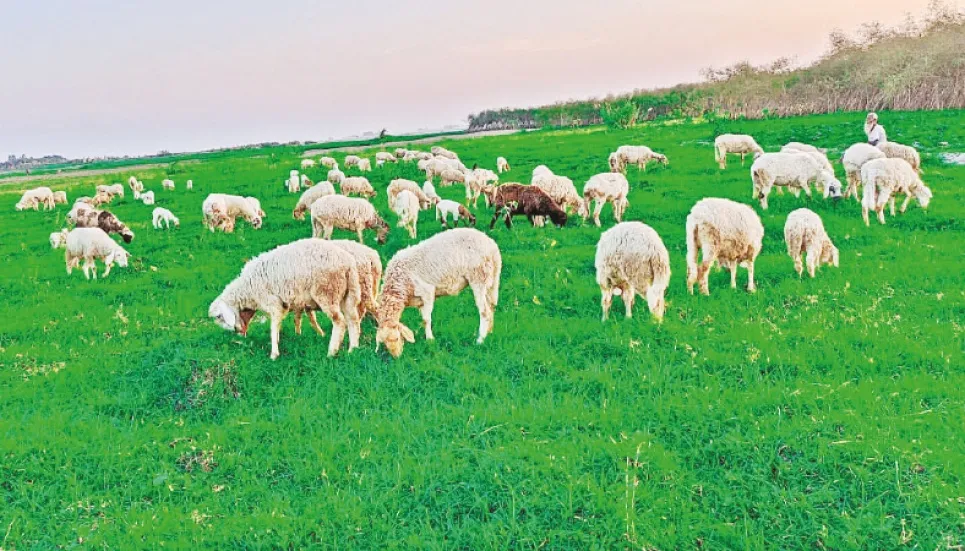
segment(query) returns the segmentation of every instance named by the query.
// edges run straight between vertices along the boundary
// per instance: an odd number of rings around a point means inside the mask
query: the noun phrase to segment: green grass
[[[170,548],[751,549],[933,549],[965,544],[965,373],[963,369],[965,168],[938,164],[941,142],[965,144],[965,112],[885,113],[892,139],[922,145],[926,181],[936,194],[928,212],[915,205],[885,226],[863,227],[858,205],[776,196],[762,216],[767,235],[757,266],[759,292],[732,291],[725,271],[711,274],[711,297],[689,296],[685,286],[684,219],[693,203],[708,195],[750,202],[750,174],[734,160],[725,172],[717,171],[710,143],[718,131],[750,132],[769,150],[794,139],[840,149],[862,138],[859,114],[711,124],[646,125],[622,132],[584,129],[446,142],[468,162],[491,167],[504,154],[514,167],[502,181],[527,181],[534,166],[544,163],[581,184],[605,167],[608,152],[623,143],[645,143],[669,155],[671,164],[642,174],[631,168],[630,217],[656,228],[671,252],[673,274],[665,323],[657,326],[639,300],[635,319],[602,323],[592,258],[601,230],[572,220],[566,229],[500,228],[491,233],[503,252],[504,266],[495,333],[481,347],[473,344],[478,318],[469,292],[436,302],[434,344],[419,338],[395,362],[374,349],[374,325],[366,320],[360,350],[328,360],[325,340],[284,327],[281,359],[270,362],[267,324],[256,322],[246,339],[224,332],[206,319],[208,304],[254,254],[310,234],[309,225],[290,218],[296,198],[281,186],[299,156],[211,159],[178,167],[176,192],[161,191],[162,171],[137,174],[183,222],[176,232],[150,229],[150,208],[126,199],[111,208],[136,231],[131,268],[115,270],[106,282],[66,276],[62,253],[48,248],[47,235],[63,226],[66,210],[15,213],[18,187],[0,187],[0,283],[5,315],[0,318],[0,548]],[[822,268],[817,279],[798,279],[785,252],[781,228],[788,212],[806,204],[819,213],[841,252],[841,269]],[[211,235],[200,227],[200,203],[213,190],[257,195],[268,214],[263,230]],[[414,165],[374,171],[378,207],[394,225],[383,190],[392,176],[417,177]],[[123,175],[50,181],[73,196],[92,194],[94,184],[128,179]],[[411,243],[403,231],[394,227],[382,260]],[[439,231],[430,213],[422,213],[420,240]],[[448,198],[461,199],[462,188],[438,188]],[[418,312],[409,309],[403,320],[419,328]],[[480,228],[490,216],[480,207]],[[614,224],[608,207],[603,225]]]

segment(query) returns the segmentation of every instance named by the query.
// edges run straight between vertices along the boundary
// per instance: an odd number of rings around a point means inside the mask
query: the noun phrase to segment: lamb
[[[140,194],[140,199],[144,205],[155,205],[155,196],[153,191],[149,191]]]
[[[78,220],[81,216],[85,216],[85,212],[94,210],[94,207],[89,203],[77,200],[67,216],[67,222],[76,225]]]
[[[790,142],[781,148],[781,152],[800,152],[808,154],[814,159],[819,162],[822,167],[830,173],[834,174],[834,169],[825,152],[812,145],[796,142]]]
[[[54,204],[67,204],[68,200],[67,193],[64,191],[57,191],[53,193],[53,200]]]
[[[408,189],[401,189],[391,203],[391,208],[399,217],[398,227],[405,228],[409,231],[410,238],[415,239],[417,235],[417,228],[418,216],[420,208],[419,204],[419,200],[413,192]]]
[[[646,170],[647,162],[654,161],[667,165],[668,161],[667,157],[662,154],[654,152],[651,148],[644,146],[633,146],[625,145],[619,147],[615,152],[610,155],[609,160],[611,171],[625,173],[627,165],[634,164],[641,170]]]
[[[301,187],[301,182],[299,172],[296,170],[291,170],[288,178],[285,183],[287,189],[289,193],[296,193],[300,191]]]
[[[391,181],[387,189],[388,203],[390,207],[395,204],[395,200],[398,194],[403,190],[407,190],[414,194],[418,200],[420,208],[424,209],[428,208],[432,201],[428,195],[420,188],[416,182],[405,179],[396,179]]]
[[[340,184],[346,177],[345,173],[340,170],[337,167],[330,170],[327,175],[327,181],[333,184]]]
[[[497,171],[501,174],[510,170],[512,170],[506,158],[502,156],[498,157],[496,162],[497,166]]]
[[[50,244],[53,249],[65,248],[66,244],[66,240],[70,230],[64,228],[63,230],[56,232],[51,233],[49,237]]]
[[[823,190],[825,198],[832,196],[839,199],[841,192],[841,183],[815,159],[808,153],[793,151],[790,152],[768,153],[761,155],[754,161],[751,170],[754,197],[759,198],[762,209],[768,209],[767,198],[773,186],[788,187],[795,196],[799,196],[802,188],[809,198],[811,191],[809,183],[813,181],[819,189]]]
[[[366,172],[372,172],[372,167],[370,159],[361,159],[358,164],[359,171]]]
[[[313,203],[322,197],[335,194],[334,186],[326,181],[305,191],[299,199],[293,211],[293,218],[297,220],[304,220],[305,214],[310,208]]]
[[[349,177],[343,179],[340,183],[341,194],[346,196],[353,195],[359,195],[365,197],[375,197],[377,193],[366,178],[362,177]]]
[[[108,234],[117,234],[121,236],[125,243],[130,243],[134,237],[133,231],[113,214],[107,211],[89,209],[80,211],[75,214],[73,219],[77,227],[82,228],[98,228]]]
[[[593,214],[594,223],[597,227],[601,227],[600,216],[605,203],[612,203],[614,217],[618,223],[622,221],[623,216],[629,205],[627,198],[629,191],[629,184],[627,179],[622,173],[600,173],[590,178],[583,188],[584,208],[581,215],[585,217],[589,216],[591,202],[595,203]]]
[[[736,273],[739,265],[745,267],[748,273],[748,292],[755,292],[754,273],[754,263],[762,248],[764,229],[760,219],[753,209],[743,204],[726,199],[706,198],[697,202],[688,215],[686,223],[687,258],[687,279],[688,291],[693,295],[693,284],[699,281],[701,293],[709,296],[709,271],[716,262],[731,271],[731,287],[736,289]],[[698,264],[698,255],[702,249],[703,253],[702,263]]]
[[[847,187],[843,197],[847,198],[854,196],[856,200],[859,199],[859,195],[858,188],[862,181],[861,174],[862,165],[872,160],[886,158],[886,155],[879,149],[867,143],[856,143],[847,149],[843,155],[842,162],[846,173],[847,183]]]
[[[55,209],[55,203],[54,194],[49,187],[38,187],[33,189],[26,191],[18,202],[16,203],[15,208],[18,211],[29,209],[38,210],[40,205],[44,204],[44,210]]]
[[[431,181],[425,181],[422,188],[424,194],[426,195],[430,202],[430,204],[434,203],[436,204],[441,201],[441,197],[437,193],[433,184]]]
[[[900,193],[904,193],[906,197],[899,212],[905,213],[913,195],[922,207],[927,209],[932,197],[932,192],[921,180],[917,171],[905,159],[891,158],[873,160],[864,164],[861,169],[861,174],[863,186],[862,215],[866,226],[870,225],[869,218],[869,210],[877,211],[878,219],[881,224],[885,223],[884,209],[885,205],[890,203],[891,216],[895,216],[895,196]]]
[[[344,158],[343,165],[346,169],[354,167],[357,167],[362,159],[358,156],[354,155],[349,155]]]
[[[378,244],[386,243],[389,226],[378,214],[372,204],[363,199],[346,197],[341,195],[329,195],[315,201],[310,208],[313,231],[313,237],[319,238],[330,239],[334,228],[338,228],[356,232],[360,243],[364,243],[363,234],[364,229],[370,229],[376,232]]]
[[[477,343],[482,344],[494,326],[494,312],[498,299],[502,260],[498,245],[482,232],[469,228],[458,228],[440,233],[418,244],[399,251],[387,265],[377,314],[378,328],[376,336],[376,346],[384,345],[390,354],[397,358],[401,355],[405,342],[415,343],[414,333],[400,321],[406,307],[419,308],[425,327],[426,340],[433,340],[432,315],[435,299],[442,296],[454,296],[468,286],[472,289],[480,316],[480,323]]]
[[[392,153],[386,152],[377,152],[375,156],[377,165],[381,166],[382,165],[387,162],[392,163],[398,162],[398,158]]]
[[[532,185],[537,187],[545,192],[561,207],[565,210],[571,208],[580,216],[584,219],[588,216],[587,206],[583,199],[577,191],[571,179],[560,176],[553,176],[551,177],[544,177],[534,180]]]
[[[726,158],[728,154],[739,154],[741,158],[741,163],[743,167],[746,154],[754,154],[756,158],[765,152],[750,135],[723,134],[715,139],[715,159],[721,170],[726,169]]]
[[[101,229],[97,227],[89,228],[75,228],[68,233],[65,242],[65,258],[67,274],[71,275],[72,269],[79,266],[81,259],[85,260],[82,268],[85,276],[88,280],[93,276],[96,280],[97,274],[95,259],[101,259],[104,263],[106,268],[101,278],[107,278],[115,262],[121,267],[127,267],[130,255]]]
[[[306,189],[312,187],[315,183],[310,179],[309,179],[307,175],[301,173],[300,178],[300,189]]]
[[[604,232],[598,244],[595,258],[596,278],[601,290],[602,318],[604,322],[608,319],[613,295],[622,296],[626,311],[626,317],[631,319],[633,304],[637,295],[646,298],[650,312],[659,322],[663,320],[666,306],[665,297],[671,274],[669,254],[659,235],[649,226],[640,222],[623,222]]]
[[[329,169],[338,169],[338,164],[335,158],[325,156],[319,159],[319,164]]]
[[[459,158],[457,154],[443,147],[439,146],[435,146],[430,149],[432,155],[446,158],[459,161]]]
[[[436,220],[441,221],[443,228],[448,228],[448,219],[451,214],[454,225],[458,226],[460,220],[465,220],[467,225],[471,224],[475,227],[476,223],[476,217],[465,207],[457,202],[449,200],[441,200],[436,205]]]
[[[152,211],[152,224],[155,229],[161,229],[163,223],[165,229],[169,229],[172,224],[176,227],[179,227],[179,220],[170,210],[158,207]]]
[[[349,351],[357,347],[360,330],[359,309],[361,290],[357,265],[352,255],[329,243],[315,239],[303,239],[277,248],[258,256],[247,263],[238,277],[226,286],[224,290],[209,306],[209,315],[222,328],[246,336],[250,322],[257,310],[267,313],[270,319],[271,345],[270,359],[278,359],[281,324],[289,312],[296,312],[296,317],[300,317],[300,312],[321,310],[331,319],[333,326],[328,351],[330,357],[337,355],[347,330],[349,334]]]
[[[312,159],[303,159],[300,164],[300,168],[303,170],[315,167],[316,165],[315,161]]]
[[[919,152],[913,147],[893,142],[886,141],[878,144],[876,147],[885,154],[886,158],[895,158],[905,160],[917,172],[921,173],[921,160]]]
[[[830,239],[819,216],[809,209],[801,208],[790,213],[787,218],[784,229],[784,234],[788,253],[794,263],[794,267],[799,276],[803,276],[802,255],[806,253],[806,263],[808,272],[811,278],[815,277],[816,271],[821,264],[829,264],[839,268],[839,252]]]
[[[175,182],[169,179],[164,179],[166,180],[162,180],[162,189],[165,190],[169,190],[173,191],[175,188]]]
[[[121,184],[114,184],[112,185],[100,185],[96,186],[96,193],[110,195],[113,199],[113,197],[118,196],[122,198],[125,196],[124,190],[124,186]]]
[[[133,176],[131,176],[128,181],[128,185],[132,192],[133,196],[135,200],[139,200],[142,192],[144,191],[144,187],[143,182],[139,181]]]
[[[495,190],[498,177],[494,172],[484,169],[476,169],[465,174],[466,204],[469,205],[470,201],[475,209],[480,195],[484,196],[488,207],[490,204],[490,196]]]
[[[219,228],[226,233],[233,232],[236,218],[240,216],[250,223],[254,229],[259,229],[262,225],[262,217],[259,213],[259,207],[251,202],[248,198],[236,195],[218,194],[210,194],[202,204],[203,223],[212,232]]]
[[[185,188],[188,190],[192,190],[193,188],[193,180],[187,180],[185,184]]]
[[[567,215],[550,196],[537,187],[518,184],[505,184],[496,188],[492,203],[495,210],[490,226],[490,231],[494,228],[497,220],[502,216],[508,229],[512,229],[512,217],[516,215],[525,215],[534,227],[536,223],[536,217],[548,216],[554,224],[561,228],[567,223]]]

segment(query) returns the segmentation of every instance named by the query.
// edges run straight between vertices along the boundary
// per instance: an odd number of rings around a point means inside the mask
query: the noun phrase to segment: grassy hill
[[[290,218],[295,199],[280,184],[301,159],[296,150],[280,155],[201,159],[181,165],[175,192],[160,191],[161,169],[137,174],[183,222],[179,230],[153,231],[148,207],[126,198],[110,208],[136,231],[131,266],[96,282],[65,274],[62,252],[49,249],[48,234],[64,226],[65,212],[14,212],[18,188],[0,185],[0,283],[5,315],[0,318],[0,547],[7,549],[93,548],[612,549],[795,549],[954,548],[963,544],[965,373],[963,368],[965,167],[940,164],[941,143],[965,144],[965,112],[889,112],[885,121],[894,140],[922,145],[926,181],[935,192],[933,203],[866,229],[858,205],[775,196],[762,216],[767,235],[757,266],[757,294],[728,289],[729,274],[713,272],[710,297],[690,296],[685,289],[684,218],[695,201],[710,195],[751,203],[749,170],[734,161],[723,173],[714,165],[711,140],[720,131],[752,132],[768,150],[793,139],[839,150],[861,138],[861,115],[825,115],[781,120],[647,123],[628,130],[578,129],[444,142],[468,162],[493,167],[498,154],[508,157],[514,169],[503,181],[524,180],[541,163],[581,184],[606,168],[606,156],[617,144],[644,142],[669,155],[671,165],[643,173],[631,168],[628,218],[654,226],[670,250],[673,271],[665,323],[656,326],[639,300],[635,319],[602,322],[592,259],[601,230],[572,220],[565,229],[499,228],[491,233],[503,252],[504,268],[495,331],[483,346],[473,345],[477,319],[470,292],[436,302],[434,344],[418,338],[396,362],[374,348],[374,325],[365,321],[361,350],[328,360],[325,339],[284,326],[280,360],[271,362],[267,324],[255,321],[247,338],[224,332],[207,319],[207,306],[248,260],[266,249],[310,235],[309,223]],[[815,280],[796,277],[781,234],[786,214],[805,205],[819,213],[841,252],[841,268],[823,268]],[[214,235],[201,228],[200,205],[214,191],[258,196],[268,214],[263,230]],[[391,221],[383,190],[394,176],[419,177],[411,164],[373,172],[377,208]],[[49,182],[73,196],[90,195],[95,184],[127,178],[78,176]],[[382,259],[411,243],[403,230],[393,228]],[[420,218],[419,239],[441,231],[429,211]],[[461,199],[462,188],[438,188],[447,198]],[[404,322],[419,328],[418,312],[408,310]]]

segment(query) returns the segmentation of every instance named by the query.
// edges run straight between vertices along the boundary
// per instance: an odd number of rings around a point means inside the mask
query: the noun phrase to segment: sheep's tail
[[[688,281],[692,281],[696,280],[698,271],[697,264],[699,249],[699,237],[698,239],[699,224],[694,222],[688,217],[686,224],[687,261],[687,275]]]

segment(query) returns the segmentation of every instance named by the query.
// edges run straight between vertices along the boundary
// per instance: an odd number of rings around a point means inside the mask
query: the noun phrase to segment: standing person
[[[874,146],[887,142],[887,136],[884,127],[878,124],[878,115],[872,112],[867,115],[866,121],[864,126],[864,130],[868,138],[868,143]]]

